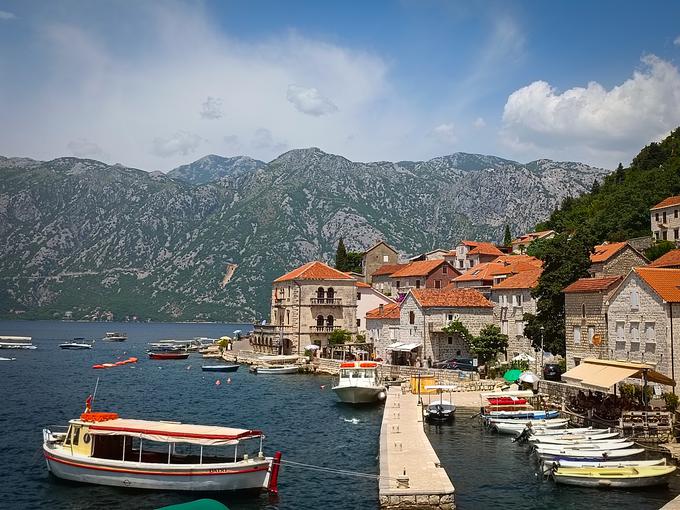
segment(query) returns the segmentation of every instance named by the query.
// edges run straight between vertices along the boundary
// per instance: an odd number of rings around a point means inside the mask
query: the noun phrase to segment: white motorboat
[[[32,343],[32,337],[18,336],[0,336],[0,349],[37,349]]]
[[[17,358],[12,358],[0,357],[0,361],[15,361],[16,359]]]
[[[116,342],[121,342],[126,341],[128,337],[126,333],[118,332],[106,332],[104,337],[101,339],[105,341]]]
[[[73,341],[60,344],[59,346],[61,349],[72,350],[79,350],[92,349],[95,343],[89,343],[85,342],[84,338],[78,337],[73,339]]]
[[[296,365],[267,365],[263,366],[254,367],[253,371],[258,374],[276,374],[281,375],[298,373],[300,368]]]
[[[539,454],[544,453],[549,454],[558,455],[566,451],[597,451],[616,450],[632,447],[635,443],[631,441],[624,441],[620,442],[600,441],[571,444],[567,445],[551,444],[542,444],[534,445]]]
[[[599,429],[590,427],[583,427],[581,428],[553,429],[534,430],[533,435],[539,437],[550,435],[579,435],[584,434],[593,436],[601,434],[612,433],[612,428]]]
[[[645,448],[623,448],[621,449],[595,450],[576,450],[572,449],[556,450],[551,450],[544,452],[538,452],[540,458],[544,460],[587,460],[608,461],[612,459],[623,458],[640,454],[644,452]]]
[[[554,430],[566,430],[567,423],[549,423],[545,425],[528,427],[524,424],[519,424],[517,425],[509,423],[504,423],[492,423],[491,425],[497,432],[502,434],[517,435],[527,431],[527,435],[533,433]]]
[[[554,435],[545,435],[531,436],[529,439],[530,442],[538,444],[559,444],[564,445],[588,442],[598,442],[602,441],[619,442],[625,441],[625,438],[619,438],[619,432],[609,432],[611,433],[596,434],[592,435],[578,434]]]
[[[368,404],[383,401],[386,397],[386,389],[379,376],[376,362],[355,361],[357,362],[345,362],[340,364],[339,379],[338,384],[332,388],[340,400],[345,403],[354,404]]]
[[[667,484],[671,475],[677,470],[677,466],[649,466],[597,467],[560,467],[552,470],[552,476],[557,483],[587,487],[606,487],[619,488],[646,487]]]
[[[56,477],[72,481],[137,489],[193,491],[277,490],[276,486],[281,454],[277,451],[274,457],[265,457],[262,451],[262,431],[213,426],[192,425],[173,422],[121,419],[117,414],[84,412],[79,419],[70,420],[67,433],[54,433],[48,429],[43,430],[43,451],[48,470]]]
[[[452,420],[455,416],[456,406],[449,400],[443,399],[443,393],[446,391],[451,392],[458,390],[458,386],[448,385],[431,385],[424,388],[429,391],[436,391],[440,397],[427,405],[423,411],[424,418],[428,421],[435,422],[444,422]]]
[[[598,468],[617,467],[640,467],[662,465],[667,465],[667,458],[659,458],[661,459],[632,461],[571,461],[567,460],[553,461],[547,461],[543,464],[549,469],[555,467],[594,467]]]

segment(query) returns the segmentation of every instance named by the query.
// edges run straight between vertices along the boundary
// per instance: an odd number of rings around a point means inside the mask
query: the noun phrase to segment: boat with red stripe
[[[264,435],[260,430],[241,429],[219,426],[185,424],[176,422],[141,420],[120,418],[116,413],[96,413],[87,408],[80,418],[71,420],[66,432],[54,432],[48,428],[43,430],[43,450],[48,471],[59,478],[78,482],[143,489],[191,491],[208,491],[267,490],[276,493],[281,453],[277,452],[273,457],[266,457],[262,450]]]

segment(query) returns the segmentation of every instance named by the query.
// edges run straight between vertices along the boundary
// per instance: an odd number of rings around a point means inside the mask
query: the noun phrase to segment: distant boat
[[[12,358],[0,357],[0,361],[12,361],[16,360],[16,358]]]
[[[59,346],[61,349],[72,350],[79,350],[92,349],[94,345],[90,343],[85,342],[84,338],[78,337],[73,339],[73,341],[60,344]]]
[[[189,353],[185,352],[149,352],[148,355],[150,359],[161,360],[173,360],[186,359],[189,357]]]
[[[254,367],[253,371],[258,374],[280,374],[278,375],[298,373],[299,369],[297,365],[270,365],[268,366]]]
[[[126,333],[118,332],[106,332],[104,337],[101,339],[105,341],[116,342],[122,342],[126,340],[128,338]]]
[[[0,349],[37,349],[32,343],[32,337],[16,336],[0,336]]]
[[[236,372],[240,365],[205,365],[201,367],[202,371],[213,372]]]

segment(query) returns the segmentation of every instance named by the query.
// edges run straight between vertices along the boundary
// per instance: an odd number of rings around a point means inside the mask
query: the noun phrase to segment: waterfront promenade
[[[394,386],[389,389],[384,410],[380,439],[380,469],[379,496],[381,508],[393,510],[408,509],[434,509],[449,510],[455,508],[454,497],[454,487],[424,432],[423,428],[421,407],[417,403],[417,395],[402,392],[402,387]]]

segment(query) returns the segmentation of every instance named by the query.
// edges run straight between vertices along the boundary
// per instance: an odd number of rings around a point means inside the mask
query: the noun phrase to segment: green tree
[[[657,242],[647,249],[645,251],[645,255],[648,260],[653,261],[657,259],[666,253],[676,248],[673,242],[665,240],[662,240]]]
[[[508,343],[508,336],[501,333],[500,328],[492,324],[488,324],[480,331],[480,335],[471,339],[471,350],[478,357],[480,364],[486,364],[488,361],[496,359],[499,353],[507,351]]]
[[[329,344],[332,345],[342,344],[350,342],[352,337],[350,332],[344,329],[339,329],[333,331],[329,336]]]
[[[347,264],[347,252],[342,236],[338,242],[336,253],[335,264],[335,268],[341,271],[345,271],[345,267]]]
[[[507,223],[505,226],[503,245],[506,247],[511,247],[512,245],[512,238],[509,226]]]
[[[595,194],[599,193],[601,186],[600,187],[600,183],[596,178],[593,182],[591,189],[591,194]]]
[[[469,331],[460,320],[454,320],[456,321],[451,321],[448,325],[443,327],[442,330],[445,333],[449,335],[460,334],[466,342],[470,343],[473,338]]]
[[[571,283],[582,277],[588,276],[588,269],[590,265],[590,253],[595,243],[588,231],[584,230],[571,235],[564,233],[542,243],[543,272],[536,287],[532,291],[532,296],[537,299],[537,314],[524,314],[525,326],[525,336],[530,339],[535,348],[540,348],[542,342],[546,350],[555,354],[565,355],[565,326],[564,295],[562,290]]]
[[[355,272],[360,273],[362,270],[362,265],[363,253],[359,252],[347,252],[346,257],[346,261],[344,271],[349,272]]]

